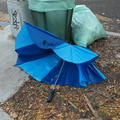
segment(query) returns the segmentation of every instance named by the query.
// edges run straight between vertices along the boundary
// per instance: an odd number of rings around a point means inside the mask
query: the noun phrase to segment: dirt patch
[[[69,86],[64,86],[66,87],[61,86],[59,90],[56,90],[56,93],[54,98],[52,102],[50,103],[46,103],[47,99],[50,89],[49,85],[37,82],[37,81],[30,77],[30,80],[23,84],[23,85],[16,94],[5,102],[0,104],[0,107],[4,109],[10,116],[16,120],[58,120],[75,120],[79,119],[83,120],[85,119],[92,120],[96,119],[88,104],[85,99],[84,95],[88,98],[93,109],[97,111],[99,117],[102,117],[103,120],[119,120],[120,118],[120,63],[120,37],[112,37],[108,36],[107,39],[102,39],[95,42],[91,45],[89,47],[91,50],[100,55],[99,56],[99,57],[94,64],[96,65],[99,70],[103,73],[104,73],[107,78],[106,80],[97,84],[93,84],[88,87],[87,89],[81,88],[76,88]],[[106,17],[101,16],[96,14],[96,15],[105,28],[106,30],[114,32],[120,32],[119,28],[120,24],[120,20],[112,20]],[[0,12],[0,21],[2,22],[9,22],[8,15],[9,14],[5,13]],[[3,23],[2,23],[0,27],[0,29],[4,29],[1,27]],[[6,0],[0,0],[3,1],[8,1]]]
[[[106,31],[108,31],[120,33],[120,28],[119,30],[120,26],[120,19],[111,19],[107,17],[102,16],[97,14],[95,14],[96,16],[102,24]]]
[[[89,46],[89,50],[90,49],[99,55],[99,57],[94,64],[95,64],[98,69],[103,73],[104,73],[107,78],[105,81],[95,84],[91,84],[87,89],[81,88],[76,88],[69,86],[61,86],[60,89],[56,90],[56,93],[52,102],[50,103],[46,103],[50,89],[49,85],[42,83],[37,82],[37,81],[30,77],[30,80],[25,83],[14,96],[7,100],[7,101],[0,105],[10,116],[16,120],[43,120],[41,119],[50,120],[73,120],[82,119],[95,120],[96,118],[93,112],[90,108],[84,96],[85,95],[89,101],[92,107],[97,113],[100,118],[101,116],[103,120],[119,120],[120,118],[120,45],[120,37],[112,37],[108,36],[106,39],[102,39],[95,42]]]
[[[96,17],[100,20],[107,21],[112,21],[112,19],[106,17],[96,14],[95,13]]]

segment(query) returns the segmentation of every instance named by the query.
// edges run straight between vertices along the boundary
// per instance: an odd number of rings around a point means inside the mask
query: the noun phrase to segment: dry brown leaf
[[[3,30],[3,27],[0,27],[0,30]]]
[[[96,14],[95,14],[98,19],[106,21],[112,21],[112,19],[106,17]]]

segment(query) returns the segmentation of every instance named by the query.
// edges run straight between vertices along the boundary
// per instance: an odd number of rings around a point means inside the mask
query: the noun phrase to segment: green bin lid
[[[58,10],[64,10],[73,9],[75,6],[74,0],[28,0],[29,8],[31,10],[40,12],[44,12]]]

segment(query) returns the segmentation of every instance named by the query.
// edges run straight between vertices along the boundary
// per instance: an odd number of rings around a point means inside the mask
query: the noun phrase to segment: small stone
[[[119,22],[120,20],[119,19],[115,20]]]
[[[116,53],[115,58],[119,58],[120,60],[120,54],[117,54]]]

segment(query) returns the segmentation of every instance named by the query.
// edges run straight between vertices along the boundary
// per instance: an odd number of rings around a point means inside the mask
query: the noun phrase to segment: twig
[[[69,104],[73,107],[78,110],[78,108],[71,102],[67,100]]]
[[[46,119],[54,117],[54,114],[47,116],[42,118],[42,119]]]
[[[114,96],[110,96],[107,100],[105,100],[103,104],[99,105],[99,107],[103,106],[113,98],[114,98]]]
[[[120,94],[114,92],[112,93],[120,97]]]
[[[83,118],[81,118],[79,119],[76,120],[89,120],[91,119]]]
[[[63,99],[67,102],[73,107],[77,110],[79,111],[77,107],[71,102],[69,100],[65,98],[61,97]]]
[[[96,118],[98,120],[102,120],[101,116],[100,118],[96,110],[94,110],[89,100],[84,93],[84,97],[91,111]]]
[[[110,98],[107,96],[106,96],[99,92],[92,89],[90,90],[106,98]]]

